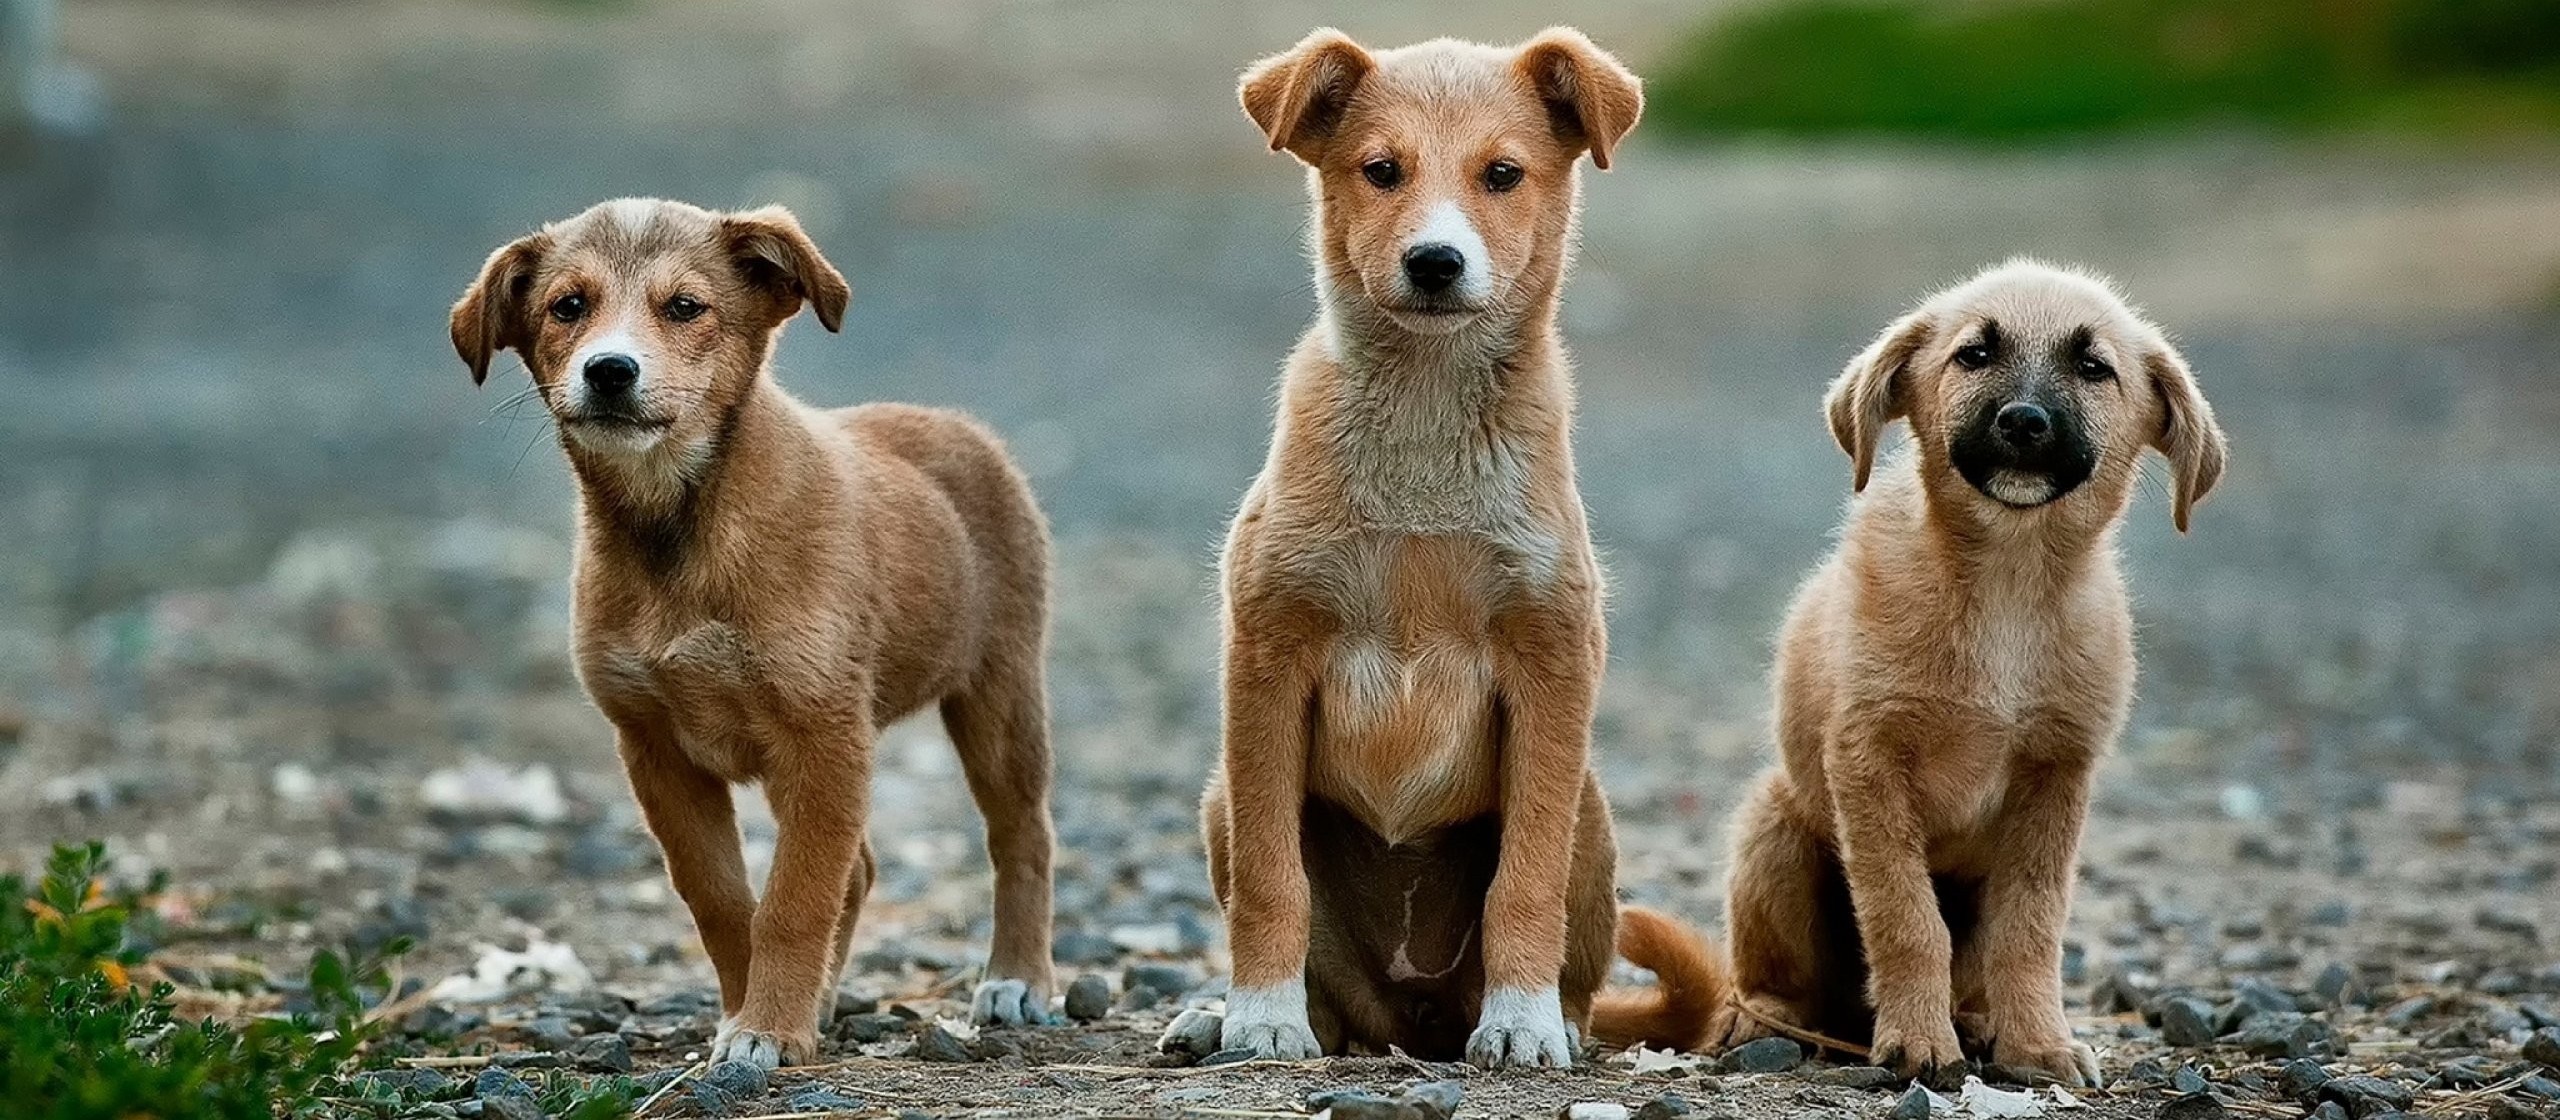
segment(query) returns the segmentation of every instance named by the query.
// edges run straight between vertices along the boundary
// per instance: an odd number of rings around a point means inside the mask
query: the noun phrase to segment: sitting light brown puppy
[[[1568,1066],[1609,959],[1614,913],[1611,822],[1589,762],[1591,723],[1605,656],[1601,583],[1572,469],[1570,367],[1555,323],[1578,210],[1580,158],[1603,168],[1641,110],[1637,79],[1577,32],[1555,28],[1513,48],[1441,40],[1375,53],[1328,29],[1246,72],[1240,101],[1271,144],[1307,165],[1321,315],[1286,362],[1270,459],[1245,498],[1225,547],[1224,757],[1202,805],[1211,875],[1226,914],[1234,974],[1223,1029],[1224,1045],[1280,1059],[1391,1048],[1496,1066]]]
[[[1853,460],[1859,490],[1838,548],[1801,589],[1780,638],[1775,719],[1782,764],[1766,773],[1735,826],[1727,920],[1738,1009],[1656,1025],[1653,1041],[1683,1046],[1805,1031],[1870,1043],[1875,1062],[1910,1075],[1961,1062],[1960,1015],[1990,1061],[2043,1070],[2075,1086],[2095,1079],[2094,1054],[2070,1035],[2059,988],[2061,944],[2093,769],[2124,726],[2136,673],[2131,626],[2112,535],[2135,490],[2143,448],[2159,448],[2172,466],[2173,519],[2180,530],[2223,470],[2225,441],[2182,356],[2099,277],[2016,261],[1932,297],[1852,361],[1827,396],[1830,429]],[[1695,941],[1628,952],[1677,976],[1713,974]],[[1912,443],[1867,485],[1882,429],[1907,417]]]
[[[830,331],[840,328],[849,288],[785,210],[717,213],[675,202],[629,199],[606,203],[499,249],[452,312],[452,340],[478,383],[502,348],[522,355],[579,482],[573,650],[583,682],[614,728],[628,779],[717,972],[725,1015],[710,1058],[771,1065],[810,1061],[875,867],[865,833],[873,741],[882,724],[937,704],[984,819],[996,875],[994,949],[972,1011],[979,1020],[1014,1024],[1047,1018],[1052,858],[1045,686],[1048,539],[1026,484],[989,431],[957,413],[886,404],[820,412],[775,385],[767,365],[780,328],[806,301]],[[760,903],[748,885],[729,786],[762,781],[780,829],[771,875]]]

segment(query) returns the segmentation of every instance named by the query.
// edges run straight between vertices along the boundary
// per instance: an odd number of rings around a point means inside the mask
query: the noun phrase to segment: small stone
[[[2234,984],[2235,1000],[2251,1010],[2242,1021],[2256,1013],[2288,1013],[2303,1010],[2293,996],[2269,981],[2258,977],[2244,977]]]
[[[1315,1110],[1320,1114],[1329,1114],[1332,1120],[1419,1120],[1413,1107],[1401,1101],[1388,1099],[1364,1092],[1337,1092],[1321,1107]]]
[[[2325,1025],[2299,1012],[2283,1012],[2263,1015],[2252,1021],[2235,1039],[2236,1044],[2254,1056],[2276,1059],[2310,1058],[2327,1044],[2330,1035]]]
[[[824,1087],[816,1087],[804,1090],[787,1098],[787,1107],[794,1112],[823,1112],[864,1110],[873,1106],[868,1103]]]
[[[2550,1077],[2536,1075],[2526,1077],[2518,1086],[2518,1092],[2547,1100],[2560,1101],[2560,1081]]]
[[[920,1035],[915,1043],[914,1056],[921,1061],[943,1063],[968,1063],[976,1061],[977,1057],[968,1044],[938,1024]]]
[[[519,1051],[497,1054],[492,1059],[492,1065],[508,1069],[557,1069],[568,1063],[558,1054],[551,1051]]]
[[[1165,1053],[1186,1056],[1196,1059],[1215,1053],[1221,1048],[1223,1017],[1216,1012],[1195,1008],[1182,1011],[1168,1026],[1159,1040],[1159,1050]]]
[[[1119,960],[1124,952],[1119,945],[1104,935],[1083,931],[1069,931],[1058,934],[1054,942],[1054,958],[1060,963],[1072,966],[1085,967],[1109,965]]]
[[[2487,1116],[2489,1120],[2545,1120],[2544,1113],[2505,1097],[2491,1099]]]
[[[2368,1120],[2376,1114],[2391,1111],[2404,1111],[2414,1103],[2414,1095],[2410,1089],[2396,1082],[2369,1075],[2353,1075],[2333,1079],[2322,1086],[2319,1092],[2322,1099],[2343,1105],[2356,1120]]]
[[[547,1120],[543,1110],[535,1099],[529,1096],[502,1096],[483,1099],[477,1102],[481,1107],[480,1116],[485,1120]]]
[[[1080,1022],[1092,1022],[1106,1017],[1110,1012],[1113,998],[1109,982],[1099,974],[1087,973],[1079,976],[1070,984],[1065,996],[1064,1009],[1070,1019]]]
[[[1581,1102],[1566,1105],[1556,1113],[1559,1120],[1629,1120],[1630,1112],[1624,1105],[1611,1102]]]
[[[2211,1088],[2210,1083],[2196,1070],[2191,1066],[2182,1066],[2171,1074],[2168,1084],[2174,1093],[2185,1095],[2208,1093]]]
[[[1463,1084],[1452,1079],[1419,1083],[1405,1089],[1400,1098],[1407,1104],[1425,1112],[1428,1120],[1448,1120],[1456,1114],[1464,1098]]]
[[[1237,1047],[1218,1050],[1201,1058],[1197,1064],[1203,1067],[1210,1067],[1236,1064],[1253,1060],[1256,1055],[1250,1047]]]
[[[2363,993],[2351,970],[2341,963],[2331,962],[2319,974],[2313,983],[2313,990],[2323,1005],[2333,1009],[2363,1003]]]
[[[1370,1102],[1378,1104],[1393,1104],[1398,1103],[1367,1091],[1347,1088],[1319,1090],[1308,1093],[1304,1099],[1305,1110],[1311,1114],[1359,1102]]]
[[[873,1013],[878,1010],[878,998],[840,989],[834,993],[832,1021],[855,1015]]]
[[[1932,1096],[1929,1090],[1914,1084],[1899,1098],[1890,1114],[1891,1120],[1924,1120],[1932,1116]]]
[[[2352,1120],[2349,1111],[2342,1105],[2333,1101],[2323,1101],[2312,1111],[2307,1120]]]
[[[431,1098],[443,1096],[451,1090],[453,1080],[437,1069],[397,1069],[370,1071],[357,1074],[352,1080],[360,1086],[380,1086],[398,1095],[414,1098]]]
[[[1817,1084],[1867,1091],[1891,1088],[1902,1081],[1893,1071],[1875,1066],[1843,1066],[1823,1069],[1813,1074],[1811,1080]]]
[[[2534,1032],[2524,1043],[2522,1049],[2525,1058],[2556,1071],[2560,1071],[2560,1028],[2545,1027]]]
[[[1163,1003],[1168,998],[1166,993],[1144,984],[1127,988],[1116,1003],[1116,1009],[1125,1013],[1144,1011]]]
[[[903,1017],[888,1013],[872,1012],[843,1017],[836,1022],[834,1030],[837,1035],[859,1044],[877,1043],[895,1034],[902,1034],[911,1029],[911,1022]]]
[[[569,1020],[563,1016],[545,1015],[532,1020],[523,1030],[528,1039],[544,1049],[563,1049],[578,1037]]]
[[[2404,1031],[2418,1020],[2432,1013],[2437,1005],[2436,1000],[2430,996],[2420,995],[2397,1002],[2384,1012],[2382,1018],[2385,1025]]]
[[[2139,1011],[2154,998],[2155,993],[2135,976],[2123,970],[2116,970],[2101,976],[2091,994],[2091,1005],[2098,1014],[2109,1015]]]
[[[2209,1093],[2198,1093],[2172,1097],[2161,1105],[2156,1114],[2159,1120],[2222,1120],[2230,1115],[2224,1105]]]
[[[565,1056],[580,1069],[591,1072],[630,1073],[634,1067],[629,1041],[618,1034],[595,1034],[578,1040],[569,1047]]]
[[[1802,1046],[1791,1038],[1770,1037],[1755,1040],[1729,1051],[1719,1064],[1728,1072],[1751,1073],[1775,1073],[1791,1070],[1805,1059]]]
[[[1150,962],[1129,965],[1123,972],[1123,991],[1134,991],[1142,987],[1152,989],[1168,998],[1179,997],[1200,983],[1198,974],[1187,967],[1164,963]]]
[[[732,1096],[741,1098],[761,1096],[769,1086],[769,1071],[754,1063],[742,1061],[725,1061],[712,1066],[698,1078],[701,1084]]]
[[[1676,1118],[1692,1116],[1696,1111],[1687,1099],[1675,1093],[1666,1093],[1646,1103],[1635,1111],[1631,1120],[1676,1120]]]
[[[2456,1089],[2468,1089],[2481,1087],[2496,1079],[2497,1069],[2484,1056],[2470,1055],[2446,1062],[2439,1066],[2436,1074],[2439,1084]]]
[[[2539,936],[2538,927],[2531,917],[2519,910],[2484,906],[2475,913],[2475,922],[2481,929],[2510,934],[2529,941],[2537,941]]]
[[[2307,1057],[2289,1062],[2279,1073],[2279,1083],[2287,1096],[2297,1100],[2308,1101],[2316,1097],[2321,1086],[2331,1079],[2323,1066]]]
[[[2211,1046],[2215,1040],[2213,1008],[2203,1000],[2192,996],[2178,996],[2162,1002],[2161,1029],[2164,1042],[2173,1047],[2190,1048]]]
[[[2113,1083],[2117,1085],[2144,1086],[2157,1086],[2167,1084],[2170,1078],[2169,1073],[2156,1058],[2144,1057],[2136,1060],[2129,1066],[2126,1072]]]
[[[483,1101],[499,1097],[520,1097],[531,1099],[535,1094],[532,1086],[510,1071],[502,1068],[490,1068],[483,1070],[474,1083],[474,1096]]]

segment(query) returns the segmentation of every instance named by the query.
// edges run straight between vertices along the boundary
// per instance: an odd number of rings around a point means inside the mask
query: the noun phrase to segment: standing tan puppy
[[[1212,881],[1227,915],[1234,976],[1223,1043],[1281,1059],[1388,1048],[1497,1066],[1568,1066],[1611,949],[1614,851],[1607,808],[1588,765],[1591,722],[1605,654],[1600,579],[1573,474],[1570,367],[1554,321],[1576,229],[1579,158],[1605,168],[1642,108],[1638,80],[1576,31],[1554,28],[1514,48],[1441,40],[1375,53],[1328,29],[1245,72],[1240,100],[1271,144],[1307,165],[1321,315],[1287,360],[1273,446],[1224,547],[1224,754],[1202,805]]]
[[[1958,1017],[1973,1026],[1978,1054],[2082,1085],[2096,1078],[2094,1054],[2071,1037],[2059,988],[2061,944],[2093,769],[2125,724],[2136,672],[2130,620],[2112,534],[2133,494],[2144,448],[2157,448],[2171,463],[2173,515],[2179,530],[2222,472],[2226,443],[2182,356],[2100,277],[2016,261],[1928,299],[1851,362],[1826,399],[1831,432],[1853,459],[1860,491],[1837,549],[1801,589],[1782,633],[1776,679],[1780,766],[1766,773],[1735,827],[1727,915],[1741,1014],[1688,1023],[1665,1042],[1744,1041],[1783,1027],[1871,1041],[1875,1060],[1908,1075],[1962,1062]],[[1912,442],[1867,485],[1883,428],[1907,418]]]
[[[1049,541],[1026,484],[989,431],[959,414],[892,404],[820,412],[775,385],[767,366],[779,329],[806,301],[830,331],[840,328],[849,288],[785,210],[717,213],[670,201],[611,201],[499,249],[452,312],[453,343],[479,382],[498,350],[516,350],[553,418],[580,487],[573,644],[582,681],[615,728],[628,779],[718,973],[725,1015],[710,1058],[772,1065],[810,1061],[875,867],[865,833],[873,743],[882,724],[937,705],[983,817],[996,874],[995,947],[972,1010],[980,1022],[1044,1021],[1050,988],[1051,828],[1044,672]],[[760,903],[747,882],[729,786],[762,781],[780,829],[771,875]]]

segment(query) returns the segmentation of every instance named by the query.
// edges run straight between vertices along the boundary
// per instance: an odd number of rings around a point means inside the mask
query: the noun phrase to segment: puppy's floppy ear
[[[1328,27],[1314,30],[1291,49],[1265,58],[1248,67],[1239,82],[1239,99],[1246,114],[1263,130],[1272,151],[1286,150],[1312,164],[1362,81],[1371,73],[1375,64],[1366,50],[1342,32]]]
[[[1586,147],[1597,169],[1608,170],[1617,144],[1635,126],[1643,108],[1641,81],[1612,55],[1594,44],[1577,29],[1553,26],[1523,45],[1517,66],[1541,96],[1560,132]]]
[[[1854,459],[1854,491],[1862,492],[1869,480],[1876,450],[1884,428],[1907,413],[1907,367],[1913,354],[1929,341],[1934,331],[1925,312],[1915,311],[1896,321],[1846,366],[1827,391],[1825,407],[1831,432],[1842,449]]]
[[[452,309],[450,319],[451,338],[456,351],[468,367],[475,385],[483,384],[497,351],[512,348],[523,354],[534,342],[531,309],[527,306],[533,274],[553,243],[548,233],[534,233],[498,249],[487,260],[481,272]]]
[[[2222,475],[2227,457],[2227,441],[2183,356],[2165,340],[2147,354],[2143,364],[2162,405],[2162,424],[2153,444],[2170,462],[2173,474],[2173,522],[2180,533],[2188,531],[2191,509],[2205,498]]]
[[[719,231],[747,279],[775,296],[781,309],[777,321],[790,319],[805,299],[827,331],[840,332],[851,289],[843,276],[822,254],[789,210],[776,205],[722,216]]]

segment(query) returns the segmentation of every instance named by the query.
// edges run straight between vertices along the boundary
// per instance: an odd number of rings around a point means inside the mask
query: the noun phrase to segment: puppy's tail
[[[1648,990],[1609,989],[1595,998],[1590,1021],[1592,1035],[1613,1045],[1630,1046],[1639,1043],[1682,1051],[1697,1050],[1724,1032],[1718,1029],[1727,1013],[1732,987],[1722,950],[1698,932],[1666,914],[1645,907],[1622,907],[1617,928],[1617,951],[1629,961],[1656,974],[1657,986]]]

